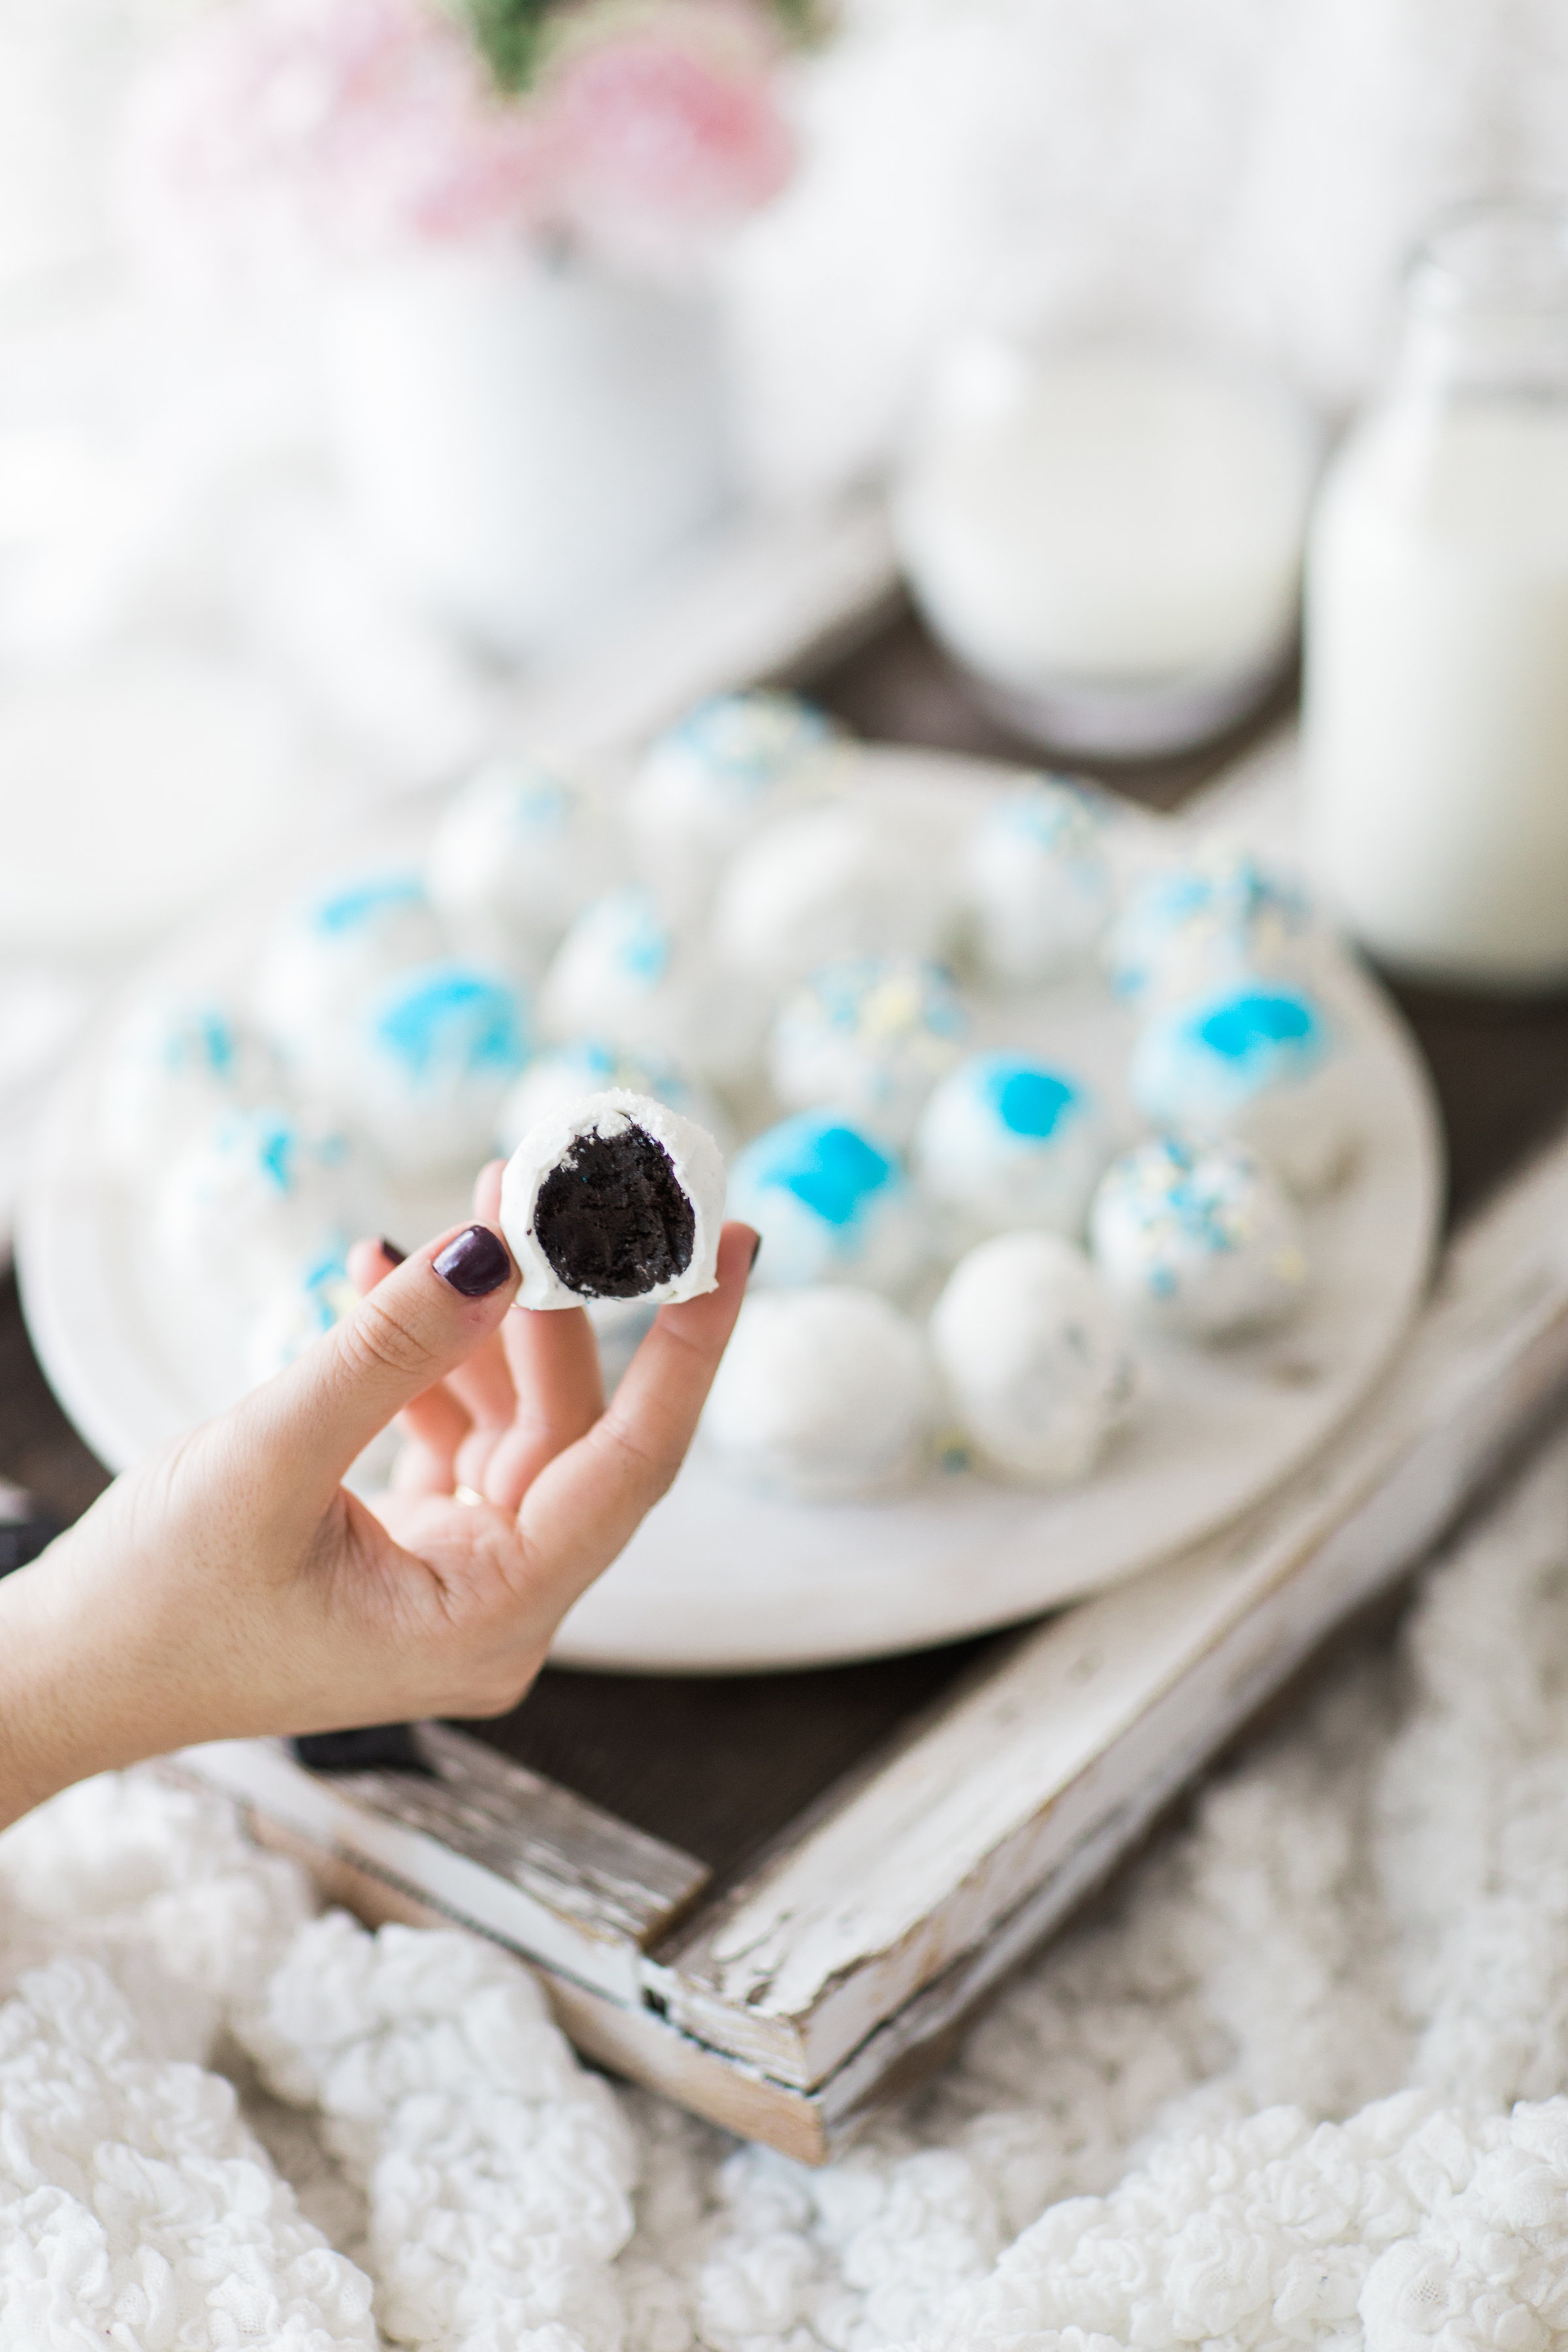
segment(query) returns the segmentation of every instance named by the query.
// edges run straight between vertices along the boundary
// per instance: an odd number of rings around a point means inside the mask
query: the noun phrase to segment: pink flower
[[[777,107],[772,79],[777,53],[760,12],[729,0],[654,0],[654,5],[585,10],[546,67],[539,92],[552,211],[564,226],[612,253],[656,259],[678,255],[777,194],[793,172],[795,142]]]
[[[535,226],[541,215],[538,131],[531,111],[500,100],[481,62],[455,24],[421,0],[237,0],[205,20],[146,73],[128,111],[121,180],[123,215],[133,243],[161,273],[198,276],[235,266],[292,267],[315,253],[371,251],[401,236],[464,238]]]

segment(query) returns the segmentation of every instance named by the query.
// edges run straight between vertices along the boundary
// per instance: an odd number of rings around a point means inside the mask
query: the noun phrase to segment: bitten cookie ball
[[[970,1252],[954,1269],[933,1311],[930,1326],[932,1352],[960,1426],[979,1465],[1015,1483],[1047,1489],[1087,1475],[1130,1407],[1135,1389],[1135,1367],[1117,1316],[1083,1256],[1056,1234],[1021,1231],[994,1237]]]
[[[931,1087],[959,1059],[968,1022],[957,990],[942,968],[913,956],[865,956],[840,960],[821,970],[785,1000],[775,1021],[768,1051],[772,1083],[781,1101],[793,1108],[832,1107],[906,1144]]]
[[[535,1310],[579,1307],[589,1301],[641,1299],[653,1306],[689,1299],[717,1287],[716,1262],[725,1200],[725,1172],[719,1150],[707,1132],[649,1097],[613,1088],[584,1098],[530,1130],[507,1165],[502,1182],[500,1224],[523,1278],[518,1303]]]
[[[1140,1146],[1113,1163],[1099,1187],[1090,1213],[1091,1245],[1098,1270],[1109,1293],[1131,1318],[1147,1328],[1197,1341],[1221,1339],[1279,1323],[1300,1306],[1309,1285],[1309,1264],[1299,1213],[1272,1174],[1244,1147],[1228,1141],[1200,1148],[1161,1138]]]
[[[891,1145],[832,1111],[810,1111],[780,1123],[748,1144],[734,1161],[731,1192],[731,1213],[754,1226],[764,1241],[756,1279],[770,1287],[847,1282],[879,1290],[899,1291],[914,1276],[927,1255],[925,1223],[917,1197]]]
[[[927,1459],[936,1401],[924,1337],[917,1326],[883,1298],[861,1289],[830,1286],[759,1294],[748,1299],[716,1378],[701,1424],[704,1447],[730,1474],[763,1491],[809,1502],[856,1500],[888,1495],[911,1483]]]
[[[974,831],[966,857],[965,887],[976,959],[986,977],[1004,985],[1023,987],[1066,976],[1090,960],[1107,926],[1111,908],[1111,881],[1098,818],[1090,803],[1071,784],[1041,777],[998,799]]]
[[[1027,1226],[1078,1235],[1109,1147],[1100,1107],[1088,1088],[1069,1073],[1009,1051],[973,1056],[961,1064],[932,1093],[916,1131],[915,1158],[921,1186],[970,1236]]]
[[[1309,1195],[1325,1189],[1342,1175],[1355,1142],[1356,1102],[1349,1055],[1337,1025],[1316,995],[1253,975],[1202,996],[1167,1007],[1150,1021],[1135,1045],[1131,1069],[1131,1089],[1140,1108],[1157,1128],[1199,1142],[1232,1136],[1251,1147],[1294,1191]]]

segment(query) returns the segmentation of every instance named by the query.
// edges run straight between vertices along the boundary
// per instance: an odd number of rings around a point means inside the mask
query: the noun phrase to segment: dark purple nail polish
[[[754,1239],[753,1245],[749,1263],[749,1273],[755,1266],[763,1244],[763,1235],[759,1233]]]
[[[461,1296],[471,1300],[487,1297],[508,1279],[512,1270],[509,1253],[500,1237],[487,1228],[476,1223],[461,1234],[432,1262],[435,1273]]]
[[[398,1265],[405,1262],[407,1253],[399,1247],[386,1236],[381,1236],[379,1242],[379,1247],[384,1256],[395,1266]]]

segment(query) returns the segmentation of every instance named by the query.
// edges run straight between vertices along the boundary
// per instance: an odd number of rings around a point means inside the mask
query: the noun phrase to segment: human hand
[[[0,1586],[0,1825],[85,1775],[208,1738],[318,1731],[428,1715],[484,1716],[513,1706],[540,1668],[560,1619],[619,1551],[678,1471],[742,1301],[756,1238],[745,1225],[725,1226],[715,1293],[660,1311],[606,1410],[593,1333],[582,1311],[510,1312],[520,1278],[498,1234],[500,1163],[480,1176],[474,1224],[446,1234],[401,1263],[376,1244],[360,1244],[351,1263],[361,1306],[285,1371],[116,1483],[73,1529]],[[396,1414],[406,1438],[395,1488],[371,1507],[340,1483],[356,1456]]]

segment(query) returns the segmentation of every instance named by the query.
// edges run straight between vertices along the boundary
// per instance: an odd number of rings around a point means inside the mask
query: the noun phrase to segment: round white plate
[[[752,1494],[727,1480],[697,1447],[679,1479],[614,1566],[567,1617],[553,1654],[563,1664],[651,1672],[764,1670],[845,1660],[948,1641],[1033,1615],[1169,1559],[1262,1498],[1342,1425],[1389,1361],[1425,1289],[1438,1220],[1441,1154],[1426,1078],[1396,1014],[1347,956],[1328,985],[1352,1041],[1362,1101],[1361,1146],[1352,1176],[1306,1214],[1314,1282],[1308,1306],[1284,1331],[1217,1350],[1140,1341],[1144,1389],[1135,1418],[1089,1479],[1047,1496],[1014,1490],[963,1470],[935,1470],[907,1497],[857,1506],[798,1506]],[[215,1312],[201,1323],[168,1295],[139,1243],[133,1202],[96,1168],[92,1141],[103,1047],[101,1023],[66,1071],[46,1116],[20,1214],[17,1254],[29,1326],[51,1382],[89,1444],[115,1469],[231,1400],[243,1387],[240,1334]],[[1087,987],[982,1007],[975,1043],[1026,1042],[1097,1080],[1130,1136],[1134,1129],[1120,1092],[1130,1024],[1105,990]],[[925,824],[971,821],[983,794],[1010,781],[1005,771],[928,754],[874,751],[866,761],[871,786]],[[241,974],[279,900],[277,878],[183,939],[158,964],[160,975],[219,987]],[[1168,822],[1129,811],[1111,828],[1117,856],[1133,864],[1174,843]],[[402,842],[377,841],[382,857],[417,846],[422,817]],[[413,1241],[425,1230],[411,1201],[395,1230]]]

